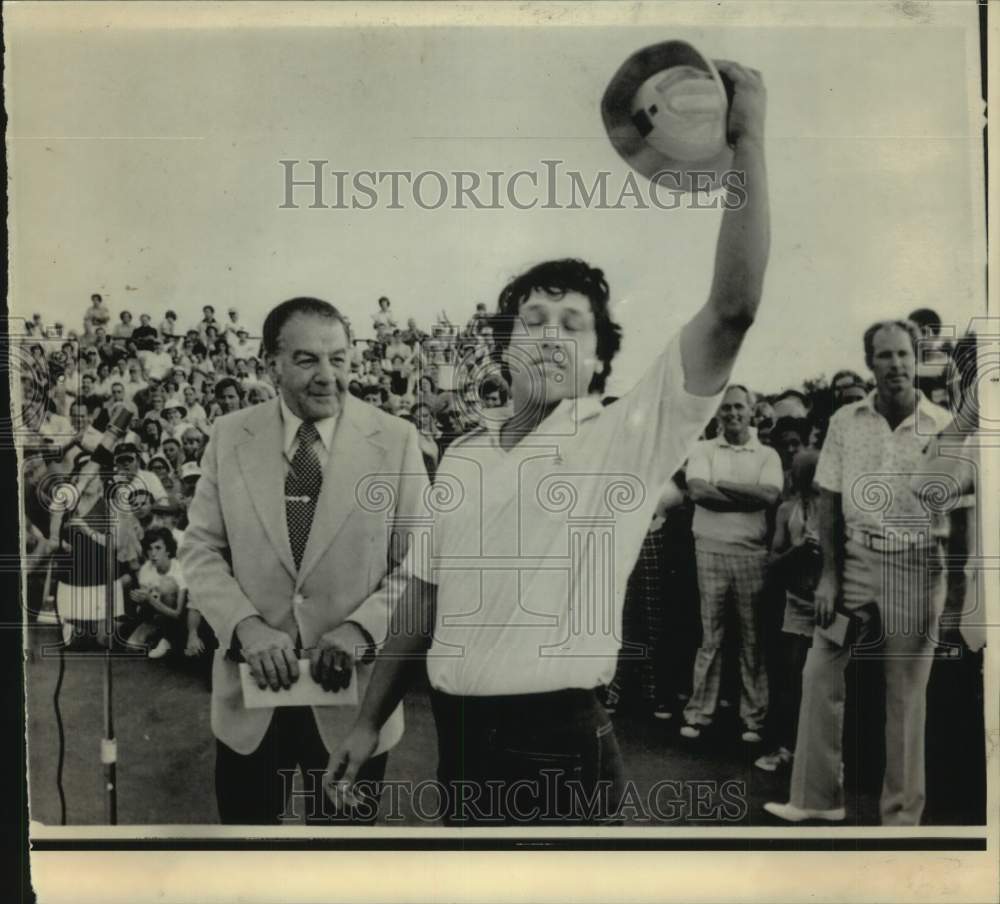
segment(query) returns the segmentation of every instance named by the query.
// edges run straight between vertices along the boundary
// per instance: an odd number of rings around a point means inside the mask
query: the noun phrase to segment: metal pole
[[[109,523],[106,535],[106,602],[105,625],[106,638],[103,699],[104,707],[104,736],[101,743],[101,756],[105,777],[107,821],[109,825],[117,825],[117,796],[116,779],[117,743],[114,735],[113,712],[113,698],[112,645],[115,634],[115,615],[117,562],[114,507],[112,503],[109,507]]]

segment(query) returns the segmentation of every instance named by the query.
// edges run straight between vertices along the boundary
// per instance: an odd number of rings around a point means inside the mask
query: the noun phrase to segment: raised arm
[[[680,339],[687,391],[700,395],[711,395],[721,390],[728,380],[731,368],[746,332],[753,322],[760,301],[770,242],[769,208],[763,145],[766,99],[766,92],[759,72],[728,61],[716,61],[719,71],[734,83],[734,93],[729,112],[728,137],[734,148],[733,169],[744,177],[743,204],[724,213],[717,244],[713,282],[707,303],[684,328]]]

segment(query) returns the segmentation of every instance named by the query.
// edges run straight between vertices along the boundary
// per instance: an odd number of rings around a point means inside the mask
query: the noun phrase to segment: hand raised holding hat
[[[728,116],[727,131],[727,139],[730,145],[735,147],[745,139],[759,142],[763,141],[766,106],[766,90],[760,72],[729,60],[713,60],[727,87],[732,93]]]

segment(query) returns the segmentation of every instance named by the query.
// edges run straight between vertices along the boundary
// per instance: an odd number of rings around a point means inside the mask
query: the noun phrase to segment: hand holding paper
[[[242,662],[239,667],[244,706],[249,709],[283,706],[317,706],[358,705],[357,682],[352,682],[348,686],[336,691],[327,689],[313,680],[308,659],[296,660],[298,679],[287,689],[280,687],[274,691],[266,682],[262,688],[256,681],[249,665]]]
[[[258,686],[262,690],[268,687],[275,691],[282,687],[288,689],[299,677],[299,666],[292,639],[287,633],[271,627],[258,616],[251,616],[240,622],[236,628],[237,637],[241,645],[243,657]]]

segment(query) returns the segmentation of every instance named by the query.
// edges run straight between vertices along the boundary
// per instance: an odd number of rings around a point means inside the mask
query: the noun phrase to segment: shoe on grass
[[[784,747],[779,747],[776,751],[761,756],[755,761],[754,766],[764,771],[774,773],[781,767],[789,765],[793,758],[791,751]]]
[[[843,821],[846,817],[845,808],[817,809],[801,808],[788,803],[769,802],[764,805],[765,811],[785,821],[795,823],[810,820],[820,820],[832,822]]]

